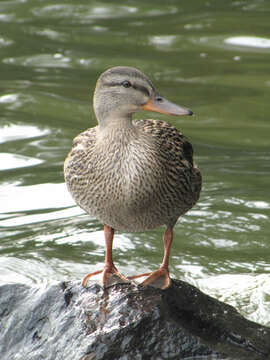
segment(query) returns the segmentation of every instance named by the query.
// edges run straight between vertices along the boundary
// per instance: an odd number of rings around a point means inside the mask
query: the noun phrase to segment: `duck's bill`
[[[157,112],[162,113],[169,115],[181,116],[188,115],[192,115],[193,113],[191,110],[173,103],[160,96],[156,96],[156,97],[151,98],[147,103],[142,106],[142,109],[145,110]]]

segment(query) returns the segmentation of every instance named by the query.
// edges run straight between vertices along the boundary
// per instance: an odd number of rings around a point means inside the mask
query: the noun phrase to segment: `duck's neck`
[[[115,111],[105,114],[97,114],[97,118],[100,130],[105,132],[114,130],[119,129],[129,129],[134,127],[132,121],[132,114],[130,113],[126,113],[115,110]]]
[[[106,118],[99,122],[97,138],[103,145],[109,141],[109,143],[112,141],[117,143],[129,142],[130,139],[136,137],[137,131],[136,127],[132,124],[132,115],[126,116],[120,116],[119,113],[117,117],[112,116]]]

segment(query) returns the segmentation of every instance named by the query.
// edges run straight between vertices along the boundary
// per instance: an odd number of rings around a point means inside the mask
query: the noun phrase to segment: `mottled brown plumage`
[[[194,166],[192,146],[188,141],[177,129],[166,122],[158,120],[132,120],[132,114],[143,108],[166,113],[172,115],[192,115],[191,111],[169,102],[158,94],[149,80],[144,74],[134,68],[124,67],[117,67],[108,70],[102,74],[97,83],[94,99],[94,107],[99,125],[89,129],[78,135],[74,140],[72,148],[65,162],[65,177],[68,188],[77,204],[89,214],[95,217],[105,224],[105,234],[107,257],[103,278],[104,285],[109,285],[108,276],[123,280],[123,276],[117,272],[111,258],[111,251],[113,235],[113,229],[132,232],[148,230],[163,225],[167,227],[164,238],[164,245],[168,252],[164,258],[161,268],[143,283],[162,288],[169,286],[168,265],[169,250],[171,245],[173,228],[178,218],[189,210],[198,200],[201,187],[201,178],[200,171]],[[89,274],[84,281],[84,286],[87,279],[93,274]]]

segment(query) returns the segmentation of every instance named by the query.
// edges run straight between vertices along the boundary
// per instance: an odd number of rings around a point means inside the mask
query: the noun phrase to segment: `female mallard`
[[[104,225],[106,252],[104,270],[86,275],[82,284],[86,286],[88,278],[103,271],[102,280],[104,286],[108,286],[116,282],[129,281],[118,272],[112,260],[112,248],[114,229],[131,232],[142,231],[165,225],[166,229],[163,237],[164,247],[164,257],[160,268],[152,273],[143,281],[142,285],[149,285],[165,289],[171,284],[168,267],[170,250],[173,239],[173,228],[178,218],[189,210],[198,200],[201,188],[201,175],[199,169],[193,164],[193,150],[191,144],[177,129],[166,122],[151,119],[141,120],[132,120],[132,114],[141,110],[148,110],[176,116],[192,115],[192,111],[169,102],[158,93],[149,79],[140,71],[131,67],[114,67],[104,72],[98,79],[94,95],[94,109],[99,125],[80,134],[74,139],[72,149],[65,161],[64,169],[67,186],[76,203],[89,214],[100,220]],[[133,276],[128,279],[139,277]]]

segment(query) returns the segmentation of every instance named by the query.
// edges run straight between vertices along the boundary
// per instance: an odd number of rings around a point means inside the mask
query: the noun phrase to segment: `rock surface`
[[[132,284],[115,285],[105,290],[95,284],[86,289],[76,282],[52,284],[46,288],[35,288],[20,284],[8,284],[0,286],[0,360],[102,360],[118,360],[205,359],[250,359],[254,360],[270,359],[270,329],[245,319],[232,307],[213,299],[187,283],[175,280],[167,291],[150,288],[139,288]]]

